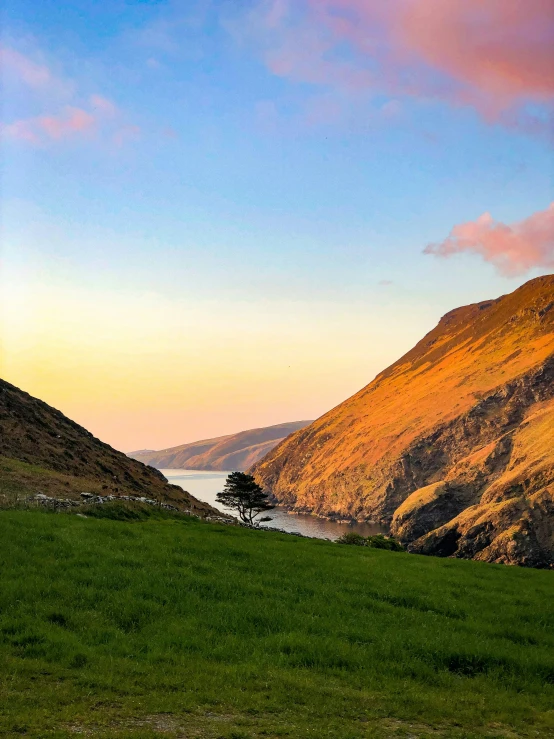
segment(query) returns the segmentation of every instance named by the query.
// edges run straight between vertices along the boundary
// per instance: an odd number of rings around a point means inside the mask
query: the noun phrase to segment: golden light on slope
[[[493,391],[545,362],[554,352],[554,307],[553,276],[546,276],[530,282],[508,296],[453,311],[442,319],[439,325],[409,352],[367,386],[274,450],[256,466],[258,477],[275,493],[285,496],[293,489],[299,505],[325,512],[333,507],[346,514],[365,505],[376,508],[393,474],[387,465],[403,455],[414,441],[460,417],[477,403],[482,395]]]

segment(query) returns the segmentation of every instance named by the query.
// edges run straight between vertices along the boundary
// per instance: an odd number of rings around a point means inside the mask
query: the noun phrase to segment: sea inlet
[[[354,531],[364,536],[374,535],[380,533],[387,533],[386,529],[376,523],[356,522],[341,522],[329,520],[306,514],[293,513],[282,507],[277,507],[266,514],[272,518],[271,522],[262,523],[261,526],[278,528],[291,533],[295,532],[310,537],[335,540],[345,533]],[[213,505],[221,510],[225,510],[216,502],[216,494],[222,490],[227,476],[230,472],[216,471],[204,471],[181,469],[162,469],[161,471],[171,484],[178,485],[198,499]],[[232,511],[225,511],[232,514]]]

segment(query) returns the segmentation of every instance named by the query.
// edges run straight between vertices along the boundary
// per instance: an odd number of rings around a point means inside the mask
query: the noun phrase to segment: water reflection
[[[289,513],[286,509],[278,507],[267,514],[272,517],[273,521],[262,525],[279,528],[291,532],[297,532],[311,537],[335,539],[349,531],[355,531],[364,536],[388,532],[378,524],[368,523],[339,523],[303,514]],[[229,472],[219,472],[178,469],[162,469],[161,471],[171,484],[179,485],[200,500],[211,504],[221,509],[220,505],[216,501],[216,494],[222,490],[226,478]]]

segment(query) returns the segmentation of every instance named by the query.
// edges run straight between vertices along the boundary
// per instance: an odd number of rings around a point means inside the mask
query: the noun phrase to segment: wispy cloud
[[[109,117],[113,117],[119,114],[119,111],[116,105],[110,100],[98,94],[94,94],[90,96],[90,102],[92,109],[103,115]]]
[[[81,108],[67,107],[60,116],[42,116],[36,119],[36,125],[38,129],[44,132],[46,136],[52,139],[61,139],[73,134],[81,134],[91,130],[96,126],[97,122],[95,117]]]
[[[70,99],[75,93],[75,85],[72,81],[53,71],[52,67],[45,61],[44,56],[39,50],[34,49],[32,54],[22,52],[5,44],[0,44],[0,70],[3,84],[11,92],[17,88],[31,93],[38,99],[48,101],[52,104],[64,100]]]
[[[34,88],[42,88],[49,87],[53,81],[52,73],[47,66],[35,62],[23,54],[14,49],[4,46],[0,48],[0,63],[3,74],[13,74],[20,78],[21,81],[27,85]]]
[[[40,135],[35,131],[35,127],[33,124],[33,119],[19,119],[8,124],[0,123],[0,134],[7,139],[12,139],[34,145],[40,145],[41,141]]]
[[[551,0],[397,0],[268,0],[258,4],[236,32],[259,48],[267,67],[273,74],[294,81],[349,94],[353,99],[362,95],[384,95],[442,101],[452,106],[471,106],[488,123],[499,123],[531,134],[546,133],[554,99],[554,12]],[[528,113],[529,104],[543,107],[540,115]]]
[[[97,93],[86,96],[78,93],[76,84],[55,74],[47,64],[35,60],[15,49],[4,46],[0,50],[3,76],[9,76],[11,86],[31,94],[34,108],[45,109],[37,115],[17,118],[0,123],[0,132],[4,138],[36,146],[44,146],[51,142],[63,142],[68,140],[101,139],[117,146],[138,138],[140,131],[139,127],[129,123],[124,114],[112,100]],[[18,97],[16,93],[10,101],[11,107],[17,107]]]
[[[55,141],[60,142],[77,138],[107,135],[114,144],[120,145],[126,141],[137,138],[138,127],[125,124],[118,120],[119,112],[115,104],[103,97],[95,95],[91,97],[86,108],[66,105],[56,113],[15,120],[8,124],[3,124],[0,129],[4,137],[39,146]],[[135,136],[129,136],[127,131],[132,128]]]
[[[520,222],[508,225],[495,221],[489,213],[485,213],[475,220],[455,226],[445,240],[436,244],[429,244],[423,252],[445,258],[461,252],[468,252],[480,255],[484,260],[493,264],[502,275],[509,276],[522,274],[534,268],[554,268],[554,201],[547,209],[535,213]]]

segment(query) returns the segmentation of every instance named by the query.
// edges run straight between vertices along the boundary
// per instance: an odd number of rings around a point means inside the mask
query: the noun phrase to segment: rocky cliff
[[[159,451],[144,450],[135,452],[130,452],[128,456],[160,469],[171,469],[220,470],[244,471],[259,460],[279,443],[292,433],[310,424],[312,421],[298,421],[244,431],[238,433],[217,438],[199,441]]]
[[[511,294],[451,311],[420,343],[358,393],[275,448],[251,470],[278,501],[298,510],[386,523],[411,551],[541,567],[554,565],[554,275],[533,279]]]
[[[25,495],[39,493],[79,500],[82,493],[121,496],[142,496],[183,508],[201,516],[219,514],[214,508],[198,500],[177,486],[172,485],[155,469],[129,458],[98,439],[85,429],[66,417],[59,411],[7,382],[0,380],[0,497]]]

